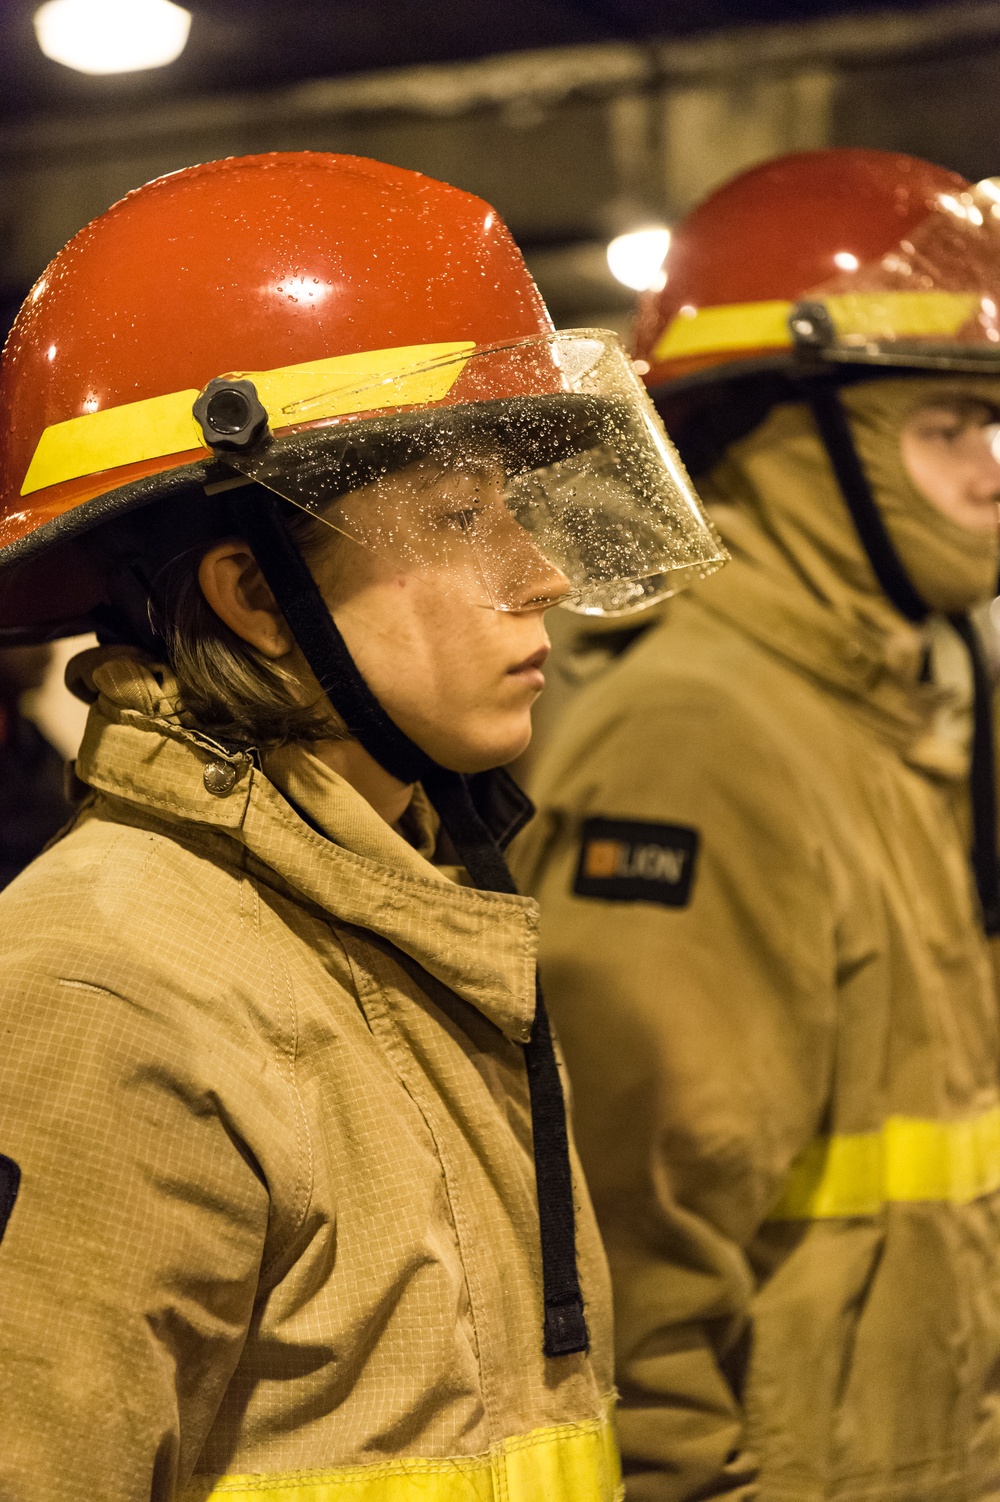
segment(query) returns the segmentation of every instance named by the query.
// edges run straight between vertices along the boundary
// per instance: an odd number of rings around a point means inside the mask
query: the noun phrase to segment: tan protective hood
[[[816,595],[845,615],[894,632],[901,620],[881,590],[858,536],[807,406],[779,405],[751,435],[735,445],[700,487],[708,502],[735,502],[753,517]],[[889,534],[915,587],[933,611],[962,611],[994,594],[1000,555],[999,535],[974,533],[947,518],[917,490],[904,468],[899,449],[899,433],[912,411],[937,399],[951,400],[959,389],[1000,406],[1000,379],[953,378],[879,380],[845,389],[842,394],[860,459]],[[733,524],[725,513],[716,518],[728,540]]]
[[[917,408],[940,401],[946,404],[960,390],[1000,408],[1000,381],[953,377],[933,379],[897,379],[867,383],[844,390],[841,397],[849,416],[857,450],[892,541],[916,590],[931,608],[945,613],[963,611],[995,594],[1000,555],[999,533],[974,533],[945,516],[912,483],[901,458],[899,436],[906,421]]]
[[[971,692],[967,656],[940,615],[921,628],[904,619],[883,593],[862,546],[807,406],[777,406],[759,427],[728,450],[723,460],[699,485],[733,560],[722,575],[697,591],[706,608],[722,614],[836,692],[852,697],[878,733],[889,735],[910,762],[950,778],[967,774]],[[885,522],[917,589],[938,611],[958,609],[990,596],[997,575],[997,539],[967,532],[940,514],[912,485],[899,458],[898,433],[907,416],[919,405],[960,390],[1000,402],[1000,381],[914,378],[874,382],[845,391],[844,396],[860,454]],[[931,681],[927,681],[924,664],[931,651]]]

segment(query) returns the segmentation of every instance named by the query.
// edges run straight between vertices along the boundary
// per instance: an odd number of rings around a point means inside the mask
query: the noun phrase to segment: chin
[[[516,723],[502,726],[491,725],[486,731],[481,727],[471,727],[467,735],[453,734],[436,746],[426,744],[422,747],[441,764],[451,770],[469,775],[507,765],[517,759],[526,749],[531,739],[532,730],[530,716],[517,717]]]

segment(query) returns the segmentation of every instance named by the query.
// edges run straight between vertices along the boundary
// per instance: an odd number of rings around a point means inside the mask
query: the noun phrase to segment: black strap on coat
[[[516,887],[498,843],[476,805],[466,777],[437,765],[393,722],[364,681],[286,525],[281,502],[264,488],[253,484],[233,494],[233,519],[248,543],[298,645],[327,697],[358,741],[386,771],[404,783],[420,781],[472,882],[481,889],[514,894]],[[530,1039],[524,1050],[529,1090],[540,1232],[544,1310],[544,1354],[555,1357],[588,1350],[589,1340],[576,1259],[575,1214],[564,1096],[543,994],[536,975],[536,1007]]]
[[[534,1157],[542,1255],[544,1306],[544,1349],[546,1356],[558,1356],[588,1349],[589,1341],[576,1262],[574,1201],[563,1090],[540,980],[536,972],[536,1006],[531,1035],[525,1050],[533,1133]],[[438,767],[423,780],[424,787],[475,885],[484,889],[516,893],[516,887],[500,849],[473,804],[465,779]]]
[[[931,613],[910,580],[887,531],[859,457],[836,382],[816,378],[803,384],[804,392],[859,537],[883,592],[905,618],[918,625]],[[973,677],[973,732],[970,779],[973,831],[970,859],[981,906],[984,929],[988,936],[1000,933],[1000,870],[993,715],[993,693],[976,629],[966,613],[947,616],[967,649]]]

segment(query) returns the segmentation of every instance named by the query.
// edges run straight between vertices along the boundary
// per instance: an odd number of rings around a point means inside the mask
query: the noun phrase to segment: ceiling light
[[[638,230],[617,236],[607,247],[607,262],[612,275],[622,284],[636,291],[661,290],[666,284],[666,275],[662,267],[671,239],[670,231],[663,226]]]
[[[838,268],[845,271],[856,271],[859,267],[859,260],[857,256],[850,252],[846,251],[839,251],[833,255],[833,261]]]
[[[50,0],[35,12],[34,25],[39,47],[47,57],[75,70],[94,75],[127,72],[167,65],[178,57],[186,45],[192,13],[168,0]]]

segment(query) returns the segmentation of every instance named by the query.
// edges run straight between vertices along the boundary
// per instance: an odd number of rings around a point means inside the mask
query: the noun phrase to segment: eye
[[[939,419],[927,419],[917,424],[916,429],[917,436],[924,441],[951,444],[957,441],[966,431],[966,425],[954,418],[941,418]]]
[[[994,420],[993,410],[987,402],[971,397],[958,399],[953,403],[929,404],[925,410],[913,416],[913,431],[916,437],[922,441],[950,447],[960,442],[972,433],[978,434]]]

